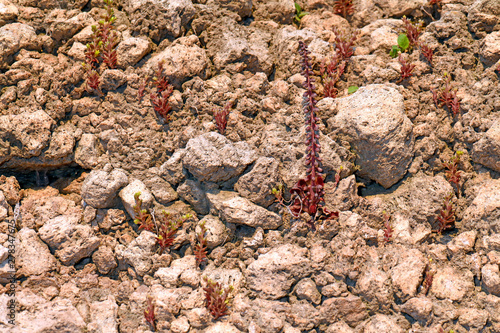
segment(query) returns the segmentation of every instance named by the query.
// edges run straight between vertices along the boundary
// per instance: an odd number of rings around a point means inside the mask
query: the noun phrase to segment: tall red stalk
[[[306,179],[300,179],[290,191],[294,199],[290,209],[294,216],[298,217],[302,212],[306,212],[310,215],[311,219],[308,223],[312,230],[315,230],[315,222],[318,218],[330,219],[338,216],[338,212],[330,212],[324,208],[324,182],[321,165],[322,160],[320,156],[321,148],[319,141],[319,129],[317,123],[319,120],[316,115],[318,109],[316,106],[316,96],[312,68],[307,47],[303,42],[299,42],[300,48],[299,52],[302,57],[302,73],[305,78],[304,87],[306,90],[303,96],[302,106],[305,114],[306,132],[306,157],[305,161],[306,169]]]

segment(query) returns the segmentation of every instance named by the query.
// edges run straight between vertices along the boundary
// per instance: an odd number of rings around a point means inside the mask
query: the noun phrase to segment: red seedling
[[[152,297],[148,295],[147,300],[147,307],[144,311],[144,316],[146,320],[151,327],[154,332],[158,331],[157,330],[156,327],[155,308]]]
[[[460,101],[457,95],[457,88],[452,88],[451,81],[451,76],[445,74],[447,78],[444,89],[443,87],[438,94],[434,89],[430,89],[433,93],[434,102],[440,107],[446,106],[449,111],[452,111],[454,117],[460,112]],[[439,99],[440,104],[436,103],[437,99]]]
[[[323,60],[320,66],[320,74],[323,85],[323,96],[326,97],[336,98],[339,90],[335,87],[338,81],[339,81],[345,70],[346,65],[346,61],[340,60],[340,56],[336,53],[330,59],[328,63],[326,62],[326,58]]]
[[[401,78],[395,83],[400,83],[404,80],[412,76],[412,72],[416,65],[412,64],[409,62],[404,58],[403,57],[401,53],[398,58],[399,63],[400,61],[401,67]]]
[[[139,230],[143,229],[148,231],[155,232],[155,226],[153,222],[152,217],[146,209],[142,209],[142,205],[143,201],[140,198],[141,192],[138,192],[134,194],[135,205],[132,207],[135,214],[136,214],[136,218],[134,219],[134,223],[139,225]]]
[[[457,193],[460,197],[460,185],[459,185],[461,177],[461,172],[458,168],[460,161],[460,156],[464,153],[461,151],[457,151],[453,157],[447,162],[443,162],[443,168],[444,166],[447,170],[445,171],[445,175],[448,181],[454,185],[457,190]]]
[[[173,91],[173,86],[169,85],[166,77],[163,73],[163,68],[164,62],[163,60],[158,63],[158,68],[153,78],[152,83],[156,88],[156,92],[150,94],[150,98],[154,108],[155,112],[162,118],[164,122],[168,122],[170,119],[170,115],[171,107],[168,100]]]
[[[442,6],[442,0],[429,0],[428,5],[433,6],[433,5]]]
[[[338,217],[338,212],[331,212],[324,207],[324,185],[323,170],[321,167],[321,156],[320,158],[321,147],[319,141],[319,129],[317,123],[319,120],[316,115],[318,109],[316,106],[316,96],[314,82],[309,56],[309,52],[306,45],[300,40],[300,53],[302,57],[302,73],[305,78],[304,87],[306,91],[303,96],[303,107],[305,115],[306,131],[306,156],[305,160],[306,168],[306,178],[299,180],[291,189],[293,203],[289,208],[294,217],[298,218],[302,212],[308,213],[311,219],[306,223],[312,230],[316,230],[315,223],[318,219],[326,220]]]
[[[402,20],[404,25],[405,33],[410,43],[410,46],[415,47],[419,44],[418,39],[423,28],[423,26],[422,22],[414,24],[404,16],[403,16]]]
[[[194,252],[197,265],[199,266],[207,260],[207,241],[206,236],[207,230],[205,226],[205,221],[199,224],[199,225],[201,229],[201,232],[197,234],[196,239],[196,243],[194,246]]]
[[[422,55],[426,58],[430,65],[432,65],[432,61],[434,50],[429,47],[429,46],[425,44],[421,44],[420,46],[421,52]]]
[[[162,210],[162,215],[160,219],[160,225],[157,238],[157,242],[160,247],[160,256],[164,251],[165,249],[170,248],[173,244],[175,240],[175,236],[177,232],[182,226],[184,222],[193,216],[191,214],[187,214],[175,220],[171,218],[170,214]]]
[[[428,295],[427,294],[429,290],[432,285],[433,280],[434,276],[434,272],[431,272],[429,265],[427,264],[424,271],[424,278],[422,286],[424,295]]]
[[[102,55],[103,61],[108,67],[112,69],[116,68],[117,62],[117,53],[115,48],[118,43],[118,33],[114,29],[113,23],[116,21],[116,17],[114,15],[114,11],[112,7],[112,0],[104,0],[106,7],[106,14],[103,19],[98,22],[99,25],[100,39],[102,42]]]
[[[440,234],[444,231],[454,228],[455,218],[455,212],[453,206],[451,202],[452,194],[448,195],[444,201],[443,206],[437,218],[438,223],[438,227],[436,230],[432,230],[432,232],[436,232]]]
[[[346,18],[354,13],[354,10],[352,0],[335,0],[334,3],[333,9],[335,14],[337,14],[345,18]]]
[[[206,283],[206,287],[202,288],[205,292],[205,305],[214,318],[215,320],[219,318],[228,314],[228,307],[229,299],[228,301],[229,294],[233,289],[232,285],[227,288],[223,289],[220,283],[212,281],[205,276],[204,280]]]
[[[391,216],[389,215],[384,211],[383,213],[384,221],[384,241],[387,243],[391,241],[392,239],[393,233],[394,231],[390,224],[390,222]]]
[[[336,28],[332,28],[335,35],[335,51],[340,57],[339,61],[343,60],[348,61],[354,52],[354,44],[357,38],[359,31],[356,30],[352,33],[347,33],[340,30]]]
[[[226,130],[227,122],[229,114],[231,111],[232,103],[233,105],[232,101],[228,101],[225,105],[222,110],[215,111],[214,113],[214,117],[217,128],[220,134],[224,135]]]

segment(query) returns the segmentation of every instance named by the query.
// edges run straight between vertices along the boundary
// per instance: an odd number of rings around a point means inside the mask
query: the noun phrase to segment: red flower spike
[[[319,130],[317,124],[318,119],[316,115],[317,110],[314,89],[315,91],[314,81],[312,77],[312,70],[307,47],[303,42],[299,42],[300,47],[299,51],[302,57],[302,73],[305,78],[304,87],[306,90],[304,94],[302,103],[305,115],[306,129],[306,175],[306,179],[301,179],[294,185],[290,191],[293,198],[292,204],[289,208],[294,217],[298,217],[303,212],[308,213],[311,219],[307,223],[313,231],[315,228],[315,221],[319,218],[327,220],[338,216],[338,212],[331,212],[324,208],[324,183],[321,165],[319,137]]]

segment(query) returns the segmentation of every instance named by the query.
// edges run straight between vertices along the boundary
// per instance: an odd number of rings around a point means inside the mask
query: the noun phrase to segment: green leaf
[[[360,88],[357,86],[349,86],[348,89],[348,94],[351,94],[357,91]]]
[[[400,48],[404,51],[409,47],[410,43],[408,37],[407,38],[406,34],[400,34],[398,37],[397,41]]]
[[[394,45],[393,44],[391,51],[390,50],[390,55],[392,58],[396,58],[398,55],[398,54],[401,50],[398,46]]]
[[[307,12],[302,12],[296,15],[300,18],[305,17],[303,16],[310,14]]]
[[[299,14],[303,11],[302,10],[299,4],[298,3],[294,3],[297,14]]]

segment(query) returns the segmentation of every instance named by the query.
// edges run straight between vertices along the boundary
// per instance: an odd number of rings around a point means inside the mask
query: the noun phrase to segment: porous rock
[[[107,208],[112,207],[114,200],[115,199],[119,189],[128,183],[128,178],[124,171],[120,169],[115,169],[109,172],[102,170],[92,170],[83,183],[81,192],[82,198],[86,203],[95,208]]]
[[[340,99],[336,105],[338,112],[335,117],[331,118],[328,123],[338,134],[346,139],[351,144],[357,155],[356,164],[360,166],[360,175],[375,181],[384,187],[389,188],[403,178],[413,157],[414,142],[413,133],[413,125],[406,115],[402,95],[394,88],[388,85],[371,85],[361,88],[350,96]]]

